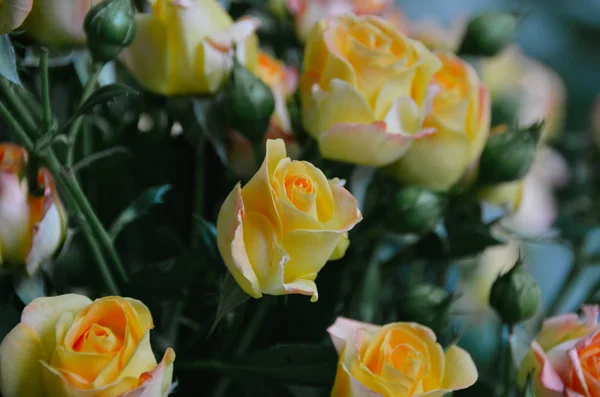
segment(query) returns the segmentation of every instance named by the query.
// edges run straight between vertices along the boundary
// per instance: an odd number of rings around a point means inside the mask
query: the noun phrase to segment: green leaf
[[[101,87],[94,91],[79,107],[72,116],[60,129],[63,129],[70,124],[80,116],[89,112],[97,105],[104,104],[114,100],[117,97],[133,95],[138,95],[138,92],[129,86],[121,83],[113,83]]]
[[[223,164],[227,164],[227,144],[224,132],[224,127],[219,123],[223,121],[219,114],[218,107],[214,98],[206,99],[194,98],[192,101],[194,115],[197,123],[201,129],[202,133],[215,149],[215,151]]]
[[[20,86],[22,85],[17,71],[16,58],[15,52],[8,34],[0,35],[0,75],[9,81]]]
[[[149,209],[154,205],[163,203],[163,198],[165,194],[171,187],[170,185],[164,185],[156,187],[150,188],[139,195],[137,199],[119,215],[110,228],[109,234],[114,241],[123,228],[127,225],[138,218],[146,214]]]
[[[221,286],[217,308],[216,316],[209,333],[213,332],[217,326],[226,315],[239,306],[243,304],[250,299],[250,296],[244,292],[233,278],[230,273],[227,273],[224,278]]]

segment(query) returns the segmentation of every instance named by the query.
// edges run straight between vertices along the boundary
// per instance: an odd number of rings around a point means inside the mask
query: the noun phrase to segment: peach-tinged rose
[[[486,58],[481,61],[481,71],[482,81],[489,88],[493,103],[502,101],[516,108],[514,116],[518,121],[520,125],[529,125],[542,120],[546,121],[542,134],[542,140],[551,140],[559,135],[563,126],[565,107],[566,89],[562,80],[558,74],[543,64],[527,56],[516,46],[511,46],[493,58]]]
[[[32,9],[34,0],[0,0],[0,34],[6,34],[19,27],[28,16]]]
[[[442,397],[447,393],[466,388],[474,384],[478,377],[478,373],[474,363],[468,353],[455,345],[450,346],[445,352],[436,341],[436,335],[428,328],[415,323],[395,323],[379,326],[339,317],[328,330],[339,356],[338,368],[331,397]]]
[[[51,258],[62,245],[66,236],[67,224],[67,216],[60,200],[51,174],[45,169],[40,170],[37,183],[44,193],[40,196],[34,196],[29,193],[29,183],[25,177],[27,160],[27,153],[20,147],[5,143],[0,145],[0,267],[11,267],[25,265],[28,273],[33,274],[43,262]]]
[[[315,23],[323,19],[333,18],[348,13],[352,13],[357,15],[370,14],[376,14],[384,10],[392,2],[389,0],[287,0],[288,9],[293,16],[297,35],[300,40],[306,40]]]
[[[22,27],[26,30],[27,34],[39,42],[47,45],[64,46],[83,45],[87,39],[83,29],[84,20],[87,13],[94,5],[99,4],[102,0],[34,0],[32,9]]]
[[[92,301],[85,296],[73,294],[52,297],[37,298],[23,310],[21,321],[5,338],[0,346],[0,391],[4,397],[43,397],[47,396],[60,397],[86,396],[103,397],[166,397],[170,390],[175,354],[171,348],[167,350],[161,363],[157,363],[151,348],[149,333],[153,326],[152,317],[147,307],[139,301],[130,298],[108,297]]]
[[[284,140],[289,156],[296,159],[299,155],[300,147],[295,138],[287,105],[287,101],[295,92],[298,80],[297,70],[284,64],[261,50],[259,54],[258,75],[262,81],[271,88],[275,101],[275,110],[271,118],[269,127],[264,140],[280,138]],[[236,174],[243,178],[250,178],[258,166],[250,141],[237,131],[230,130],[229,164]]]
[[[312,296],[311,301],[317,301],[318,295],[315,280],[320,270],[332,256],[343,235],[362,219],[355,198],[335,180],[329,181],[321,171],[306,161],[293,161],[286,156],[285,143],[280,139],[267,141],[266,157],[260,169],[242,189],[239,183],[229,195],[220,210],[217,222],[217,238],[219,250],[228,269],[242,289],[252,297],[259,298],[263,295],[302,294]]]
[[[307,41],[304,59],[304,70],[300,83],[303,123],[306,130],[317,140],[322,155],[327,158],[368,166],[382,166],[398,160],[410,147],[412,142],[434,131],[423,127],[425,116],[430,109],[433,92],[429,84],[433,75],[441,66],[441,61],[420,43],[412,40],[396,30],[390,23],[378,17],[369,15],[361,16],[347,14],[330,20],[323,20],[316,24]]]
[[[490,128],[490,105],[488,91],[481,83],[474,69],[456,56],[448,52],[438,51],[437,54],[442,63],[442,68],[433,76],[432,84],[438,91],[433,100],[433,105],[424,122],[423,128],[434,132],[420,139],[415,140],[405,156],[391,166],[390,170],[396,178],[403,182],[422,185],[437,190],[447,190],[459,181],[469,166],[477,161],[484,147]]]
[[[520,367],[518,380],[523,384],[528,373],[534,371],[535,386],[536,396],[543,397],[566,396],[571,397],[594,397],[600,395],[600,372],[596,363],[600,360],[600,327],[598,323],[599,306],[583,306],[584,316],[581,320],[576,314],[566,314],[551,318],[545,321],[540,332],[531,345],[531,352],[525,358]]]
[[[234,49],[238,60],[252,71],[256,73],[258,40],[254,33],[260,23],[254,18],[243,18],[235,23],[228,14],[216,0],[151,0],[151,14],[136,14],[136,33],[133,43],[121,53],[121,60],[124,65],[140,84],[150,91],[163,95],[202,94],[216,92],[226,80],[233,63]]]

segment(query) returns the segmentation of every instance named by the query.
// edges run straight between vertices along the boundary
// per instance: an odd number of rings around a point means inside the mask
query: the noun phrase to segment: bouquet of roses
[[[584,141],[566,147],[561,136],[565,88],[555,72],[524,55],[511,41],[524,16],[506,12],[482,12],[447,29],[437,23],[409,20],[398,5],[386,0],[272,0],[268,1],[164,0],[4,0],[0,4],[0,187],[0,395],[5,397],[132,396],[391,397],[462,395],[600,397],[598,306],[593,305],[597,284],[584,293],[582,319],[571,313],[552,318],[582,271],[597,258],[592,233],[600,217],[593,205],[594,155],[576,161],[586,178],[571,178],[563,155],[594,151]],[[548,308],[540,304],[543,293],[529,270],[528,247],[559,242],[566,244],[575,259],[563,286]]]

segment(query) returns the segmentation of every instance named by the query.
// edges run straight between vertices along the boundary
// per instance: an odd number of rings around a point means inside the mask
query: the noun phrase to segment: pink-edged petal
[[[208,36],[206,39],[214,48],[220,51],[225,52],[232,50],[235,45],[243,41],[257,31],[261,24],[261,22],[258,18],[247,16],[239,20],[230,27],[216,32]]]
[[[356,199],[348,190],[341,186],[335,184],[330,186],[333,194],[333,199],[336,204],[331,219],[324,224],[325,227],[331,230],[336,230],[346,232],[350,230],[363,219],[362,214],[358,207],[358,203]]]
[[[598,316],[600,312],[600,307],[597,305],[583,305],[582,310],[584,314],[584,323],[585,323],[591,326],[596,326],[598,323]]]
[[[42,348],[42,344],[35,330],[23,324],[18,324],[4,339],[0,345],[0,394],[6,397],[17,397],[21,396],[36,397],[45,397],[43,386],[42,373],[39,361],[43,359],[44,355]]]
[[[410,147],[412,140],[410,136],[388,132],[384,122],[375,122],[371,124],[361,124],[341,123],[335,125],[318,137],[319,146],[323,157],[340,161],[369,166],[381,166],[389,164],[399,159]]]
[[[338,317],[334,323],[327,330],[331,337],[338,354],[341,354],[347,343],[354,343],[355,338],[358,330],[365,330],[371,332],[377,332],[382,327],[372,324],[358,321],[343,317]]]
[[[315,282],[311,280],[299,279],[292,282],[284,284],[284,290],[286,294],[297,294],[311,296],[311,302],[315,303],[318,299],[318,291]]]
[[[567,389],[564,394],[567,397],[587,397],[583,395],[570,389]],[[542,396],[539,397],[549,397],[544,395]],[[559,396],[550,396],[553,397],[561,397]]]
[[[236,281],[244,291],[254,298],[258,298],[262,297],[258,280],[256,275],[249,260],[244,241],[243,219],[245,215],[244,203],[239,182],[226,199],[219,213],[217,223],[217,242],[220,253],[228,269]]]
[[[49,260],[61,245],[65,237],[65,215],[62,211],[59,204],[52,204],[39,224],[34,227],[34,236],[31,250],[27,256],[26,265],[27,271],[30,275],[34,273],[44,261]]]
[[[540,382],[543,387],[551,391],[562,392],[565,388],[564,382],[554,368],[553,368],[541,346],[535,341],[531,344],[531,348],[538,365],[540,366],[539,379]]]
[[[19,27],[30,13],[33,5],[33,0],[5,0],[0,3],[0,35],[6,34]]]
[[[160,364],[151,371],[144,373],[140,376],[140,386],[133,390],[123,394],[119,397],[167,397],[170,393],[173,371],[173,365],[176,355],[172,348],[168,348]]]

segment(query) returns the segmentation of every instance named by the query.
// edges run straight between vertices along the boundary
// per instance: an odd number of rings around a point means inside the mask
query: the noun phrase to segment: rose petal
[[[43,262],[51,258],[61,244],[65,236],[65,216],[59,204],[54,203],[46,213],[41,222],[34,227],[34,236],[32,246],[27,258],[27,271],[30,275],[34,273]]]
[[[42,374],[39,361],[44,358],[44,354],[41,341],[34,329],[24,324],[18,324],[13,330],[6,335],[0,346],[0,393],[6,397],[26,396],[31,397],[45,397],[43,386]]]
[[[320,150],[325,158],[362,165],[373,166],[381,166],[389,164],[399,159],[409,149],[412,139],[406,135],[387,132],[385,124],[380,122],[371,124],[355,124],[343,123],[337,124],[329,129],[318,138]]]
[[[534,341],[531,346],[532,351],[537,364],[540,368],[539,375],[539,380],[542,386],[551,391],[561,392],[564,390],[565,386],[560,376],[552,366],[541,346],[535,341]]]
[[[243,216],[244,218],[244,202],[242,199],[242,192],[239,182],[226,199],[219,213],[217,223],[217,241],[219,250],[226,266],[236,281],[244,291],[254,298],[260,298],[262,295],[257,277],[249,260],[244,241]]]
[[[445,351],[445,369],[444,378],[442,384],[443,388],[450,390],[460,390],[471,386],[477,381],[478,375],[477,369],[469,353],[459,347],[452,345]]]
[[[173,363],[175,359],[175,352],[170,347],[166,352],[160,364],[151,371],[145,373],[140,376],[140,386],[134,390],[133,390],[122,395],[121,397],[167,397],[170,392],[173,372]]]
[[[66,294],[53,297],[42,297],[34,300],[24,308],[21,318],[21,324],[25,325],[33,330],[40,339],[42,343],[42,347],[44,354],[43,359],[49,361],[53,353],[56,343],[56,325],[60,317],[66,312],[70,312],[74,315],[93,302],[85,296],[76,294]]]
[[[342,352],[347,343],[353,343],[358,329],[363,329],[369,332],[378,332],[382,327],[371,324],[350,319],[343,317],[338,317],[334,323],[327,330],[331,337],[338,354]]]
[[[33,4],[33,0],[5,0],[0,5],[0,33],[1,35],[9,33],[21,25],[31,11]]]

